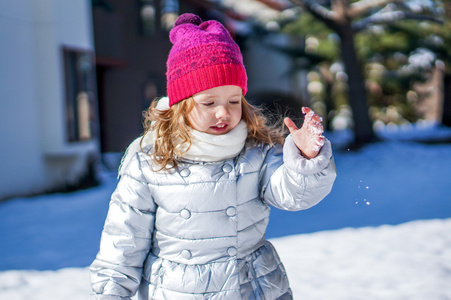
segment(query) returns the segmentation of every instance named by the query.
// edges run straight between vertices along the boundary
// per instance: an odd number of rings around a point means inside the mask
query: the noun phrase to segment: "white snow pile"
[[[295,299],[333,299],[337,300],[402,299],[417,300],[434,299],[451,299],[451,219],[413,221],[396,226],[384,225],[375,228],[367,227],[355,229],[350,228],[333,231],[326,231],[303,235],[284,237],[273,240],[287,271]]]

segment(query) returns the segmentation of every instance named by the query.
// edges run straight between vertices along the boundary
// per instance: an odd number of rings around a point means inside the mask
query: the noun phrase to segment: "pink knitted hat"
[[[191,14],[183,14],[176,20],[174,28],[170,31],[169,38],[173,45],[172,49],[170,50],[167,62],[167,91],[170,106],[199,92],[212,88],[225,85],[235,85],[241,87],[244,95],[247,93],[247,77],[243,62],[242,56],[238,45],[234,42],[226,28],[220,23],[214,20],[203,22],[198,15]]]

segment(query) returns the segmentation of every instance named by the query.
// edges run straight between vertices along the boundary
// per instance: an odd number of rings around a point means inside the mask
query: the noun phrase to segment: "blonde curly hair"
[[[157,108],[158,99],[154,100],[149,107],[143,114],[144,135],[153,130],[156,138],[150,154],[156,165],[160,167],[159,170],[172,168],[176,166],[178,161],[189,148],[191,144],[191,134],[190,136],[191,125],[188,119],[189,114],[195,106],[194,98],[190,97],[173,105],[168,110],[162,110]],[[271,126],[268,118],[263,113],[262,108],[252,105],[242,96],[242,119],[247,125],[248,134],[246,142],[247,146],[254,146],[261,143],[275,145],[276,143],[284,144],[283,129],[277,122]],[[189,146],[181,148],[181,144]],[[142,139],[141,140],[141,149],[142,147]]]

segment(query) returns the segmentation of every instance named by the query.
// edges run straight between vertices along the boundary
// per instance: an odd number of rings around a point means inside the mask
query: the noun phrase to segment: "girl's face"
[[[203,91],[193,95],[194,107],[188,115],[188,119],[193,129],[210,134],[217,135],[221,135],[229,132],[239,124],[242,114],[242,106],[241,102],[242,94],[242,90],[239,86],[228,85],[226,86],[220,86]]]

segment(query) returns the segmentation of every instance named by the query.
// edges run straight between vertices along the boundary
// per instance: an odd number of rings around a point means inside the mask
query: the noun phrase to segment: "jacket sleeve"
[[[267,154],[264,164],[261,171],[261,197],[269,204],[280,209],[295,211],[309,208],[320,202],[331,190],[336,177],[336,168],[334,163],[330,141],[326,140],[318,156],[309,160],[303,157],[290,135],[286,139],[282,151],[282,147],[271,148]]]
[[[135,294],[141,281],[143,265],[150,248],[156,208],[145,179],[142,174],[138,153],[129,153],[134,156],[127,161],[127,165],[122,165],[119,175],[119,182],[111,197],[109,209],[100,241],[100,249],[94,261],[90,267],[91,277],[91,283],[97,299],[128,299]]]

